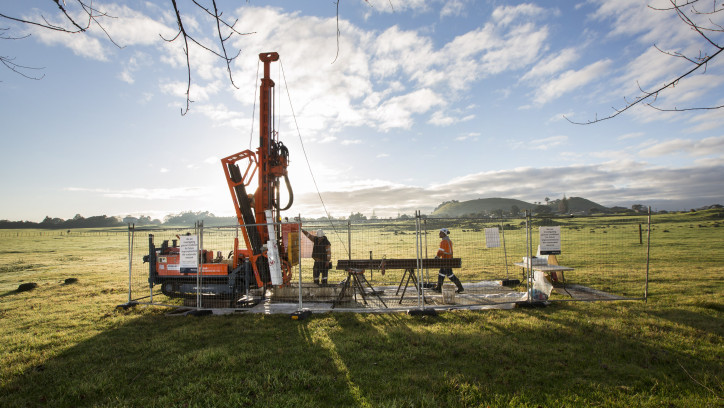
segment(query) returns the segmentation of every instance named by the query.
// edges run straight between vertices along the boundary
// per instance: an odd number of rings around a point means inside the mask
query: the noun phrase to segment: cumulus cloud
[[[535,93],[534,100],[537,104],[545,104],[565,94],[573,91],[597,79],[605,74],[612,64],[612,60],[606,59],[594,63],[587,66],[580,70],[571,70],[567,71],[556,78],[543,84]]]

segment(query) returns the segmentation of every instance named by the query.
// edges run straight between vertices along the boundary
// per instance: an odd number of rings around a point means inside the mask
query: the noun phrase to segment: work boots
[[[461,282],[457,277],[458,276],[452,275],[454,276],[450,277],[451,280],[457,287],[456,293],[460,293],[464,291],[464,289]]]
[[[440,275],[438,277],[438,281],[437,286],[432,290],[435,292],[441,293],[444,280],[444,276]]]

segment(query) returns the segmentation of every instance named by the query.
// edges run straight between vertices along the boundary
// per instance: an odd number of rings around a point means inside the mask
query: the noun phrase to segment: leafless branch
[[[698,56],[694,57],[688,56],[676,51],[666,51],[654,45],[657,50],[664,54],[677,58],[681,58],[693,64],[692,68],[656,89],[652,91],[646,91],[639,85],[640,94],[631,101],[624,98],[624,108],[612,108],[614,113],[600,119],[597,114],[594,119],[583,122],[574,121],[564,115],[565,119],[574,124],[584,125],[596,123],[613,118],[641,103],[656,110],[666,112],[679,112],[697,110],[712,110],[724,108],[724,105],[707,107],[683,108],[661,108],[653,105],[660,93],[674,87],[682,80],[701,69],[705,72],[709,63],[722,52],[724,48],[704,32],[719,33],[724,32],[719,25],[715,24],[709,19],[713,27],[704,27],[694,22],[683,8],[691,6],[691,14],[714,14],[724,10],[724,2],[718,9],[715,2],[711,12],[701,13],[696,10],[693,5],[700,0],[688,0],[682,4],[677,4],[677,0],[669,0],[672,7],[660,8],[649,6],[652,10],[663,11],[675,11],[680,20],[699,34],[715,51],[709,55],[700,51]]]
[[[715,110],[719,109],[724,108],[724,105],[715,106],[707,107],[682,108],[675,107],[673,108],[661,108],[648,104],[653,109],[663,112],[683,112],[687,111],[710,110]]]
[[[107,31],[100,19],[105,18],[116,18],[106,13],[95,8],[92,1],[88,2],[84,0],[75,0],[76,5],[85,15],[88,19],[83,23],[79,22],[67,8],[66,1],[56,0],[49,0],[57,5],[66,23],[70,26],[66,27],[49,22],[45,16],[40,15],[38,20],[29,20],[24,18],[14,17],[0,13],[0,17],[8,20],[63,33],[72,34],[84,33],[94,24],[103,31],[111,43],[122,49],[123,47],[116,43]],[[1,55],[0,60],[5,67],[18,74],[26,78],[34,80],[41,80],[45,75],[40,76],[30,75],[23,71],[32,70],[40,70],[45,68],[31,67],[15,63],[15,58]],[[19,36],[11,36],[6,33],[1,33],[0,39],[11,40],[16,40],[30,37],[30,34]],[[2,31],[8,31],[8,28],[3,28]]]
[[[28,79],[35,80],[40,80],[44,77],[44,73],[41,77],[33,76],[29,75],[23,72],[23,70],[41,70],[45,68],[31,67],[17,64],[14,62],[14,58],[4,56],[0,56],[0,61],[5,67],[18,74]]]
[[[226,21],[223,17],[223,12],[219,11],[216,0],[211,0],[211,7],[207,7],[201,4],[196,0],[192,0],[193,4],[213,18],[216,24],[216,28],[217,44],[221,51],[217,51],[198,40],[186,30],[183,23],[182,14],[176,0],[171,0],[177,21],[178,31],[173,38],[167,39],[161,36],[166,42],[175,42],[179,37],[183,38],[183,51],[186,57],[187,73],[186,108],[181,110],[181,114],[185,115],[188,111],[192,102],[190,98],[191,74],[192,70],[189,52],[189,43],[195,44],[202,49],[220,58],[225,62],[230,82],[234,87],[238,88],[234,82],[232,73],[231,64],[241,53],[241,49],[237,51],[236,55],[230,56],[227,51],[226,44],[234,34],[241,35],[248,35],[255,32],[243,33],[236,29],[237,20],[232,24]],[[222,32],[222,27],[229,30],[227,35]]]
[[[185,30],[181,16],[177,5],[176,0],[172,0],[173,5],[177,20],[177,23],[179,31],[175,37],[170,40],[165,40],[170,42],[174,41],[181,35],[184,42],[183,51],[186,57],[187,68],[187,72],[188,80],[187,78],[186,101],[186,110],[181,109],[181,115],[184,116],[188,111],[192,102],[190,99],[191,73],[191,68],[189,54],[188,40],[189,38]]]
[[[338,58],[339,54],[340,44],[340,39],[339,18],[339,5],[341,0],[337,0],[336,5],[336,33],[337,51],[334,59],[331,64],[334,64]]]

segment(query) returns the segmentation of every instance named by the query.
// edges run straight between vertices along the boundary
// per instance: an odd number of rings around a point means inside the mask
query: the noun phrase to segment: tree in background
[[[569,209],[569,204],[568,200],[564,194],[563,198],[558,202],[558,212],[563,214],[568,213]]]
[[[367,220],[367,217],[361,213],[359,212],[355,213],[351,213],[348,220],[353,221]]]

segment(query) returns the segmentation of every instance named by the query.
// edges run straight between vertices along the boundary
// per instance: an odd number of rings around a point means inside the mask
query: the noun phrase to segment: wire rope
[[[338,232],[329,214],[328,210],[320,192],[310,164],[302,138],[296,116],[292,103],[281,58],[280,57],[279,62],[284,82],[287,95],[289,100],[290,108],[297,132],[304,157],[316,191],[324,210],[326,216],[335,234],[335,235],[342,245],[346,254],[350,257],[350,253],[344,242],[340,237]]]
[[[256,79],[254,83],[254,96],[253,109],[251,119],[251,129],[249,143],[249,150],[253,149],[252,148],[252,144],[254,131],[255,113],[257,95],[259,72],[260,62],[258,59],[257,64],[257,68]]]

